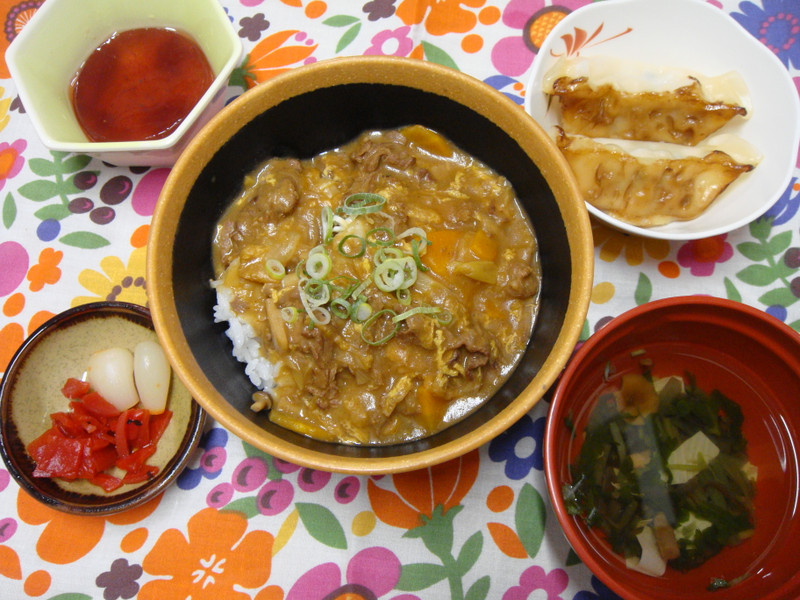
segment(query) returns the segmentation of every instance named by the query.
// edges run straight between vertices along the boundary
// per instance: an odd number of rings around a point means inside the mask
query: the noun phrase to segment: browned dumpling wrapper
[[[560,123],[567,133],[589,137],[661,142],[695,146],[735,119],[743,119],[749,116],[749,96],[745,82],[737,72],[731,72],[710,76],[679,68],[648,64],[604,56],[561,58],[546,74],[543,81],[543,91],[556,101],[553,108],[560,111]]]
[[[716,149],[702,156],[687,156],[679,158],[642,158],[626,152],[616,145],[600,142],[590,138],[569,136],[559,127],[556,138],[559,147],[571,166],[586,201],[615,218],[637,226],[648,227],[666,224],[673,221],[693,219],[699,215],[737,178],[753,169],[753,165],[738,162],[725,152]]]
[[[667,92],[651,92],[629,93],[622,92],[607,84],[594,88],[585,77],[572,79],[563,76],[553,83],[553,95],[560,98],[563,128],[570,133],[588,136],[695,145],[720,129],[736,116],[743,116],[747,113],[744,107],[706,100],[703,96],[701,85],[696,79],[686,86]]]

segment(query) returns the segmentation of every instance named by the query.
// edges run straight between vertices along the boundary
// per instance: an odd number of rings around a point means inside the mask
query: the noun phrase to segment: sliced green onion
[[[373,280],[378,288],[382,291],[387,292],[392,292],[402,287],[405,280],[404,265],[401,259],[392,258],[386,260],[376,267],[373,273]]]
[[[411,291],[407,288],[403,288],[396,290],[395,294],[398,300],[401,305],[406,306],[410,305],[411,301]]]
[[[350,215],[361,215],[380,211],[386,202],[385,198],[379,194],[367,193],[357,193],[349,196],[345,199],[342,206],[339,210],[344,213]]]
[[[383,309],[372,314],[362,325],[361,334],[363,340],[370,345],[380,345],[389,341],[395,335],[399,328],[399,324],[390,319],[393,326],[389,332],[384,337],[376,339],[370,339],[366,334],[374,325],[378,319],[385,315],[390,315],[390,318],[397,314],[391,309]]]
[[[441,312],[442,308],[431,306],[419,306],[408,310],[392,318],[393,322],[398,323],[416,314],[421,314],[434,315]]]
[[[357,193],[348,196],[336,211],[323,205],[321,216],[322,243],[311,249],[295,268],[298,289],[303,308],[288,307],[280,310],[285,322],[294,322],[301,311],[308,314],[307,326],[312,327],[329,323],[332,316],[361,324],[361,335],[365,342],[374,345],[384,344],[395,335],[402,321],[416,314],[426,314],[436,318],[441,325],[449,324],[453,319],[452,313],[435,306],[411,307],[412,295],[411,288],[416,281],[419,272],[429,270],[420,260],[430,242],[424,229],[412,226],[396,236],[393,226],[394,218],[382,210],[387,200],[379,194]],[[375,267],[371,274],[362,282],[347,274],[332,275],[333,261],[327,249],[334,240],[338,251],[343,257],[356,259],[366,255],[368,246],[376,247],[371,257]],[[383,292],[393,293],[401,306],[409,308],[398,315],[394,310],[386,309],[375,312],[362,293],[373,283]],[[360,216],[372,213],[383,215],[391,225],[372,228],[363,236],[347,232],[348,226]],[[282,278],[287,271],[279,261],[264,261],[271,278]],[[384,334],[380,339],[375,337]]]
[[[347,258],[358,258],[364,255],[367,243],[365,239],[360,236],[354,234],[350,234],[343,237],[338,244],[338,251]],[[349,240],[357,240],[358,246],[355,251],[350,252],[346,250]]]
[[[342,231],[353,221],[354,217],[345,217],[334,213],[333,218],[333,224],[332,229],[335,234]]]
[[[408,288],[416,282],[418,273],[418,269],[416,263],[413,258],[408,256],[398,260],[402,263],[402,267],[404,278],[403,282],[400,287],[406,289]]]
[[[372,278],[368,278],[360,284],[353,290],[349,296],[352,298],[358,298],[363,292],[372,282]]]
[[[334,236],[334,214],[332,210],[329,206],[324,206],[322,209],[321,218],[322,238],[324,243],[330,242]]]
[[[340,274],[328,279],[328,282],[335,291],[339,292],[341,296],[345,298],[349,296],[358,285],[359,283],[358,279],[349,275],[344,274]],[[342,282],[346,284],[346,288],[341,285]]]
[[[450,324],[453,320],[453,315],[448,311],[442,308],[441,312],[437,313],[434,315],[436,319],[441,325],[445,326]]]
[[[395,236],[392,229],[385,227],[377,227],[368,231],[365,237],[368,244],[375,246],[388,247],[395,243]]]
[[[362,297],[360,297],[352,304],[349,316],[350,319],[356,323],[362,323],[372,315],[373,310],[370,304]]]
[[[307,259],[305,269],[309,276],[313,279],[321,279],[327,276],[330,271],[332,266],[332,262],[329,256],[324,250],[316,251],[312,250]]]
[[[407,229],[401,233],[397,235],[397,239],[400,240],[409,237],[415,236],[419,237],[422,241],[426,242],[426,246],[432,243],[427,240],[427,234],[425,230],[419,227],[412,227]]]
[[[328,310],[320,305],[316,305],[312,304],[304,290],[308,287],[307,285],[300,288],[300,299],[313,325],[323,325],[329,323],[331,318],[330,313]],[[322,286],[327,290],[327,286]]]
[[[301,259],[298,263],[295,268],[295,273],[297,274],[299,282],[301,283],[308,279],[308,274],[305,269],[305,263],[306,263],[305,259]]]
[[[305,297],[312,306],[322,306],[330,301],[330,288],[327,282],[317,279],[309,279],[300,287],[301,298]]]
[[[286,272],[284,265],[279,261],[273,258],[269,258],[264,261],[265,269],[269,277],[274,280],[281,280],[285,276]]]
[[[342,298],[336,298],[331,301],[330,306],[330,312],[335,316],[339,318],[345,319],[349,317],[351,309],[351,304],[347,301]]]
[[[331,315],[329,311],[325,308],[320,306],[316,306],[308,310],[308,314],[312,321],[317,325],[324,325],[329,323],[331,319]]]
[[[410,287],[417,280],[417,269],[416,264],[412,257],[407,256],[402,258],[392,258],[386,260],[376,267],[373,273],[373,280],[378,288],[383,291],[390,292]]]
[[[373,262],[376,266],[392,258],[401,258],[406,255],[400,248],[392,247],[382,247],[377,250],[373,256]]]
[[[421,262],[420,253],[420,240],[412,240],[411,245],[412,252],[412,256],[416,264],[418,269],[424,272],[430,270]],[[423,248],[431,243],[426,240],[426,244]]]
[[[281,309],[281,315],[284,321],[290,324],[294,323],[297,319],[299,312],[297,308],[293,306],[289,306]]]

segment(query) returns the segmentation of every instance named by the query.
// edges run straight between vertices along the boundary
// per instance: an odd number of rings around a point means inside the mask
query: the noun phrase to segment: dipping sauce
[[[72,103],[78,122],[91,142],[106,142],[161,139],[174,131],[197,103],[213,81],[214,74],[206,57],[196,42],[188,36],[168,28],[140,28],[115,33],[95,49],[86,60],[71,83]]]

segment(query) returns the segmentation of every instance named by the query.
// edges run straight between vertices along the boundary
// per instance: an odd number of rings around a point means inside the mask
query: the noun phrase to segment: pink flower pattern
[[[722,234],[714,237],[690,241],[681,246],[677,254],[678,263],[683,267],[689,269],[692,275],[699,277],[711,276],[714,272],[716,264],[728,261],[733,255],[733,248],[726,240],[728,234]]]
[[[519,581],[519,585],[509,588],[503,596],[502,600],[528,600],[534,591],[541,590],[545,592],[547,600],[561,600],[561,593],[566,589],[569,579],[567,573],[562,569],[555,569],[547,573],[542,567],[535,565],[525,570],[520,576]]]
[[[356,553],[347,565],[344,581],[339,567],[334,562],[317,565],[300,577],[288,592],[285,600],[324,600],[341,597],[349,593],[352,597],[371,598],[381,598],[393,590],[400,578],[401,564],[394,552],[382,547],[371,547]],[[390,600],[419,600],[418,596],[408,594],[394,595]]]

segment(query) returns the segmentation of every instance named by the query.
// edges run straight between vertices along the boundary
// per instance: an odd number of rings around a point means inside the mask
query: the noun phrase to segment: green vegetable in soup
[[[756,468],[747,460],[747,443],[742,434],[743,417],[740,406],[716,389],[708,393],[696,387],[693,376],[653,379],[649,371],[613,376],[599,396],[583,432],[571,431],[584,437],[578,457],[570,467],[571,483],[564,485],[562,492],[569,514],[580,515],[588,525],[603,532],[614,551],[626,558],[629,567],[655,576],[663,574],[667,565],[682,572],[697,567],[730,545],[736,544],[752,535]]]

